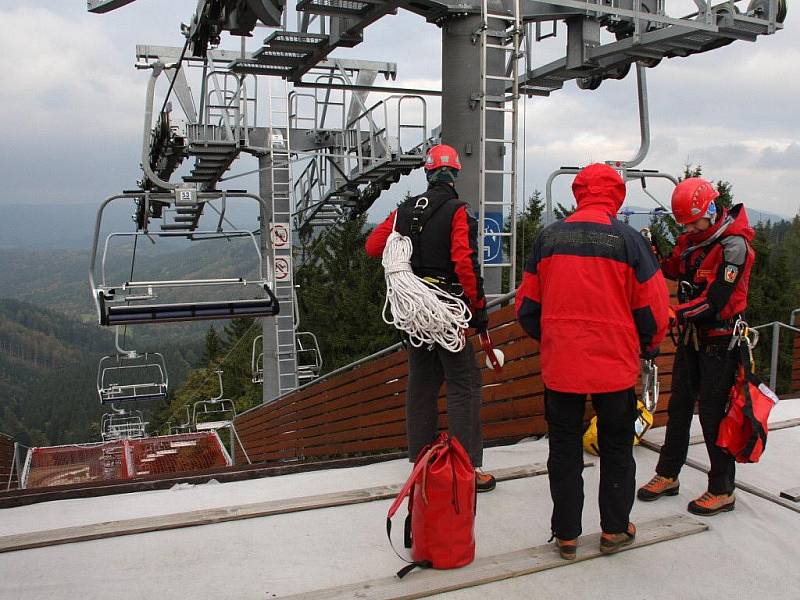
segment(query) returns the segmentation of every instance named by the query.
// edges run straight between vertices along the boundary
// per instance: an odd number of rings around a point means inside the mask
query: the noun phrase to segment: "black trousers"
[[[602,530],[607,533],[621,533],[627,529],[634,498],[635,478],[635,465],[633,454],[634,425],[636,418],[636,400],[634,388],[616,392],[592,394],[592,403],[597,414],[598,442],[600,453],[600,473],[599,504]],[[547,389],[545,393],[545,414],[549,429],[549,446],[548,469],[553,509],[551,523],[552,533],[559,539],[576,539],[582,532],[581,520],[584,498],[582,473],[584,460],[582,443],[584,414],[586,395],[559,392]]]
[[[668,419],[665,442],[661,450],[656,472],[664,477],[677,478],[687,458],[691,424],[695,402],[699,402],[698,413],[710,462],[710,471],[708,477],[708,491],[713,494],[728,494],[734,492],[735,466],[734,458],[716,445],[720,422],[726,413],[729,391],[733,384],[739,361],[737,350],[729,353],[725,344],[717,345],[701,345],[698,351],[691,345],[680,345],[677,350],[673,369],[672,390],[668,410]]]
[[[447,410],[450,435],[456,437],[466,450],[474,466],[482,466],[483,444],[480,412],[482,400],[482,380],[472,345],[468,342],[462,350],[456,354],[436,345],[431,350],[427,345],[419,348],[408,345],[408,357],[409,371],[406,404],[406,427],[410,461],[414,461],[421,449],[435,440],[438,429],[438,397],[442,382],[447,381]]]

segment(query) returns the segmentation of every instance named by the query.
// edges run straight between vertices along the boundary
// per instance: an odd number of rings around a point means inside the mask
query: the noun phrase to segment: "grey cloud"
[[[756,163],[758,167],[771,170],[778,169],[797,169],[800,165],[800,144],[792,141],[789,145],[782,149],[775,147],[770,147],[763,149]]]

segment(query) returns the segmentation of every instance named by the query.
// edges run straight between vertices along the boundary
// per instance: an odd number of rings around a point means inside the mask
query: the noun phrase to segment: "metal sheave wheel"
[[[770,0],[752,0],[749,5],[747,10],[747,14],[751,14],[760,18],[766,18],[769,13]],[[787,13],[787,4],[786,0],[779,0],[778,2],[777,23],[784,23]]]

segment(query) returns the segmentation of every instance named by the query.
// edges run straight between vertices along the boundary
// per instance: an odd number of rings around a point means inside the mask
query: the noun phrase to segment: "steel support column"
[[[442,142],[453,146],[459,153],[463,167],[456,184],[461,198],[470,203],[473,215],[477,218],[480,209],[478,205],[480,137],[479,97],[481,86],[479,30],[482,24],[482,18],[478,13],[450,18],[443,26],[442,53]],[[489,112],[486,116],[486,135],[491,138],[503,138],[503,112]],[[502,198],[503,190],[502,175],[487,175],[487,197]],[[487,70],[498,72],[503,70],[504,53],[499,50],[489,50],[487,57]],[[484,283],[486,294],[499,294],[501,284],[499,270],[491,270]],[[489,152],[486,157],[486,169],[502,169],[503,158],[498,152]],[[502,96],[504,88],[502,81],[488,81],[488,96]]]

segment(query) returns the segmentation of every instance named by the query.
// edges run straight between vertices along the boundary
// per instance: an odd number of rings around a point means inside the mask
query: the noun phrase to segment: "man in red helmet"
[[[638,491],[638,498],[648,502],[667,495],[676,495],[679,490],[678,475],[687,457],[690,428],[695,402],[699,401],[699,416],[710,461],[707,492],[688,504],[689,512],[707,516],[734,509],[735,459],[715,444],[720,423],[724,416],[730,388],[733,384],[738,362],[737,352],[728,350],[735,320],[746,309],[749,278],[755,255],[751,244],[754,234],[742,204],[721,211],[715,204],[719,194],[710,182],[700,178],[688,178],[677,186],[672,197],[673,218],[686,229],[678,238],[671,256],[661,263],[667,277],[678,281],[678,304],[673,308],[680,332],[674,365],[666,435],[654,477]]]
[[[424,165],[429,187],[424,194],[407,199],[382,223],[375,228],[366,241],[365,248],[370,257],[380,258],[393,227],[412,241],[411,267],[415,274],[464,299],[473,314],[469,325],[481,333],[488,327],[488,315],[478,259],[477,221],[470,213],[467,203],[459,198],[454,185],[461,167],[457,151],[448,145],[441,144],[430,148]],[[469,343],[459,352],[452,352],[437,345],[417,347],[408,344],[409,373],[406,404],[406,426],[409,450],[409,459],[413,461],[423,447],[433,442],[436,436],[438,415],[437,400],[442,382],[447,381],[447,405],[449,429],[467,451],[476,469],[476,487],[479,492],[490,491],[496,486],[495,477],[481,471],[483,448],[480,414],[482,380],[472,347]]]
[[[668,326],[668,295],[666,285],[649,243],[638,232],[615,218],[626,195],[626,186],[619,174],[607,164],[592,164],[580,171],[572,186],[578,208],[571,216],[544,229],[535,241],[516,298],[517,317],[524,330],[540,343],[541,370],[545,388],[545,414],[549,430],[548,474],[553,505],[551,529],[563,559],[575,559],[583,506],[582,451],[583,422],[587,393],[591,395],[596,414],[601,461],[599,500],[602,530],[600,551],[609,554],[634,541],[635,527],[629,520],[635,492],[635,465],[633,457],[634,426],[637,416],[637,401],[634,389],[640,374],[640,358],[655,358]]]

